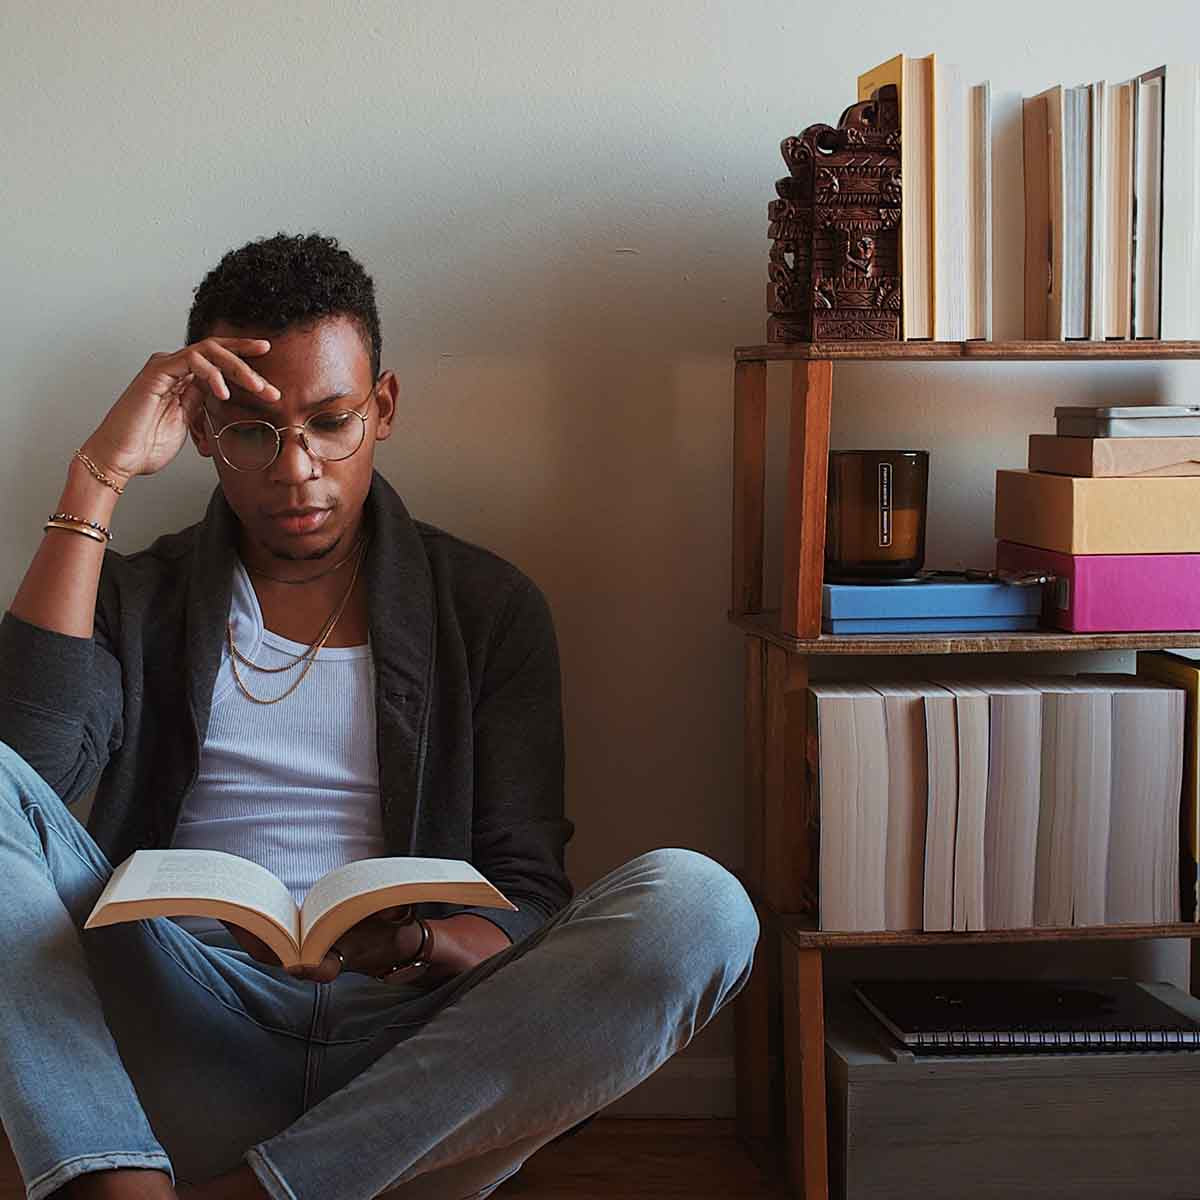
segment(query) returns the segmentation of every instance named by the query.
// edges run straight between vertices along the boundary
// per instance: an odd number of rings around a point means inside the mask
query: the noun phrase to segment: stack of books
[[[1107,409],[1056,408],[1057,435],[1031,435],[1027,470],[998,470],[996,480],[995,525],[998,567],[1004,570],[1053,573],[1057,582],[1046,590],[1045,622],[1071,632],[1126,632],[1200,629],[1200,422],[1200,407],[1146,405]]]
[[[992,203],[990,83],[967,85],[961,67],[938,61],[933,54],[923,57],[896,56],[857,77],[858,100],[872,100],[884,86],[895,85],[899,104],[901,131],[902,222],[901,227],[902,330],[904,338],[945,340],[990,339],[992,335]]]
[[[1196,281],[1200,263],[1200,183],[1196,140],[1200,131],[1200,68],[1191,64],[1169,64],[1120,83],[1098,82],[1073,87],[1057,85],[1023,101],[1025,216],[1025,336],[1030,339],[1200,339],[1200,301]]]
[[[1180,917],[1180,805],[1184,756],[1185,692],[1149,677],[1109,676],[878,684],[813,684],[809,690],[808,772],[814,802],[809,835],[818,878],[808,898],[825,930],[977,930],[1176,922]]]

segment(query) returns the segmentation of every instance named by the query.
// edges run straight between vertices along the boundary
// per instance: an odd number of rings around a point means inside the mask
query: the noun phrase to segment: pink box
[[[997,543],[997,567],[1005,570],[1050,572],[1057,578],[1045,591],[1043,622],[1071,632],[1135,632],[1200,630],[1200,554],[1090,555],[1072,555],[1002,540]]]

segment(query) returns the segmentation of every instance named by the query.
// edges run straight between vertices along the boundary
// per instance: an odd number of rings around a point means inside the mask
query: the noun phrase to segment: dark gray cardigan
[[[571,897],[563,867],[563,848],[574,828],[563,816],[563,746],[558,655],[550,613],[541,591],[518,569],[494,555],[411,518],[398,495],[376,471],[366,505],[372,536],[364,568],[368,582],[369,627],[376,672],[377,739],[383,828],[388,854],[468,859],[518,906],[519,912],[429,905],[429,916],[468,910],[488,918],[516,941],[534,931]],[[100,778],[87,829],[115,867],[136,849],[169,847],[184,798],[195,783],[231,599],[237,521],[218,487],[202,522],[159,539],[139,554],[105,553],[93,639],[76,638],[38,628],[6,612],[0,623],[0,737],[25,758],[70,805]]]

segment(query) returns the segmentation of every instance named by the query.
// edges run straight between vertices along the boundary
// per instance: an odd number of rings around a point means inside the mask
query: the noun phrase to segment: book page
[[[298,912],[286,885],[260,864],[223,851],[179,848],[164,850],[139,850],[117,868],[97,903],[95,912],[107,904],[152,900],[181,899],[220,900],[259,911],[295,935],[298,927]],[[193,911],[181,906],[179,915]]]
[[[371,892],[400,885],[412,885],[413,898],[391,898],[383,906],[434,901],[514,908],[472,865],[462,860],[410,857],[380,857],[353,862],[329,872],[315,883],[305,897],[300,916],[300,942],[304,940],[317,923],[347,900]]]

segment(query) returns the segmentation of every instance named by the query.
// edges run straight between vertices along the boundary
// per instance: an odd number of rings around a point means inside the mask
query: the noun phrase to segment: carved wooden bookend
[[[773,342],[901,339],[900,219],[901,215],[900,136],[895,88],[888,86],[870,100],[853,105],[842,114],[837,129],[820,123],[784,140],[780,149],[790,174],[776,183],[777,196],[768,207],[770,239],[767,341]]]

